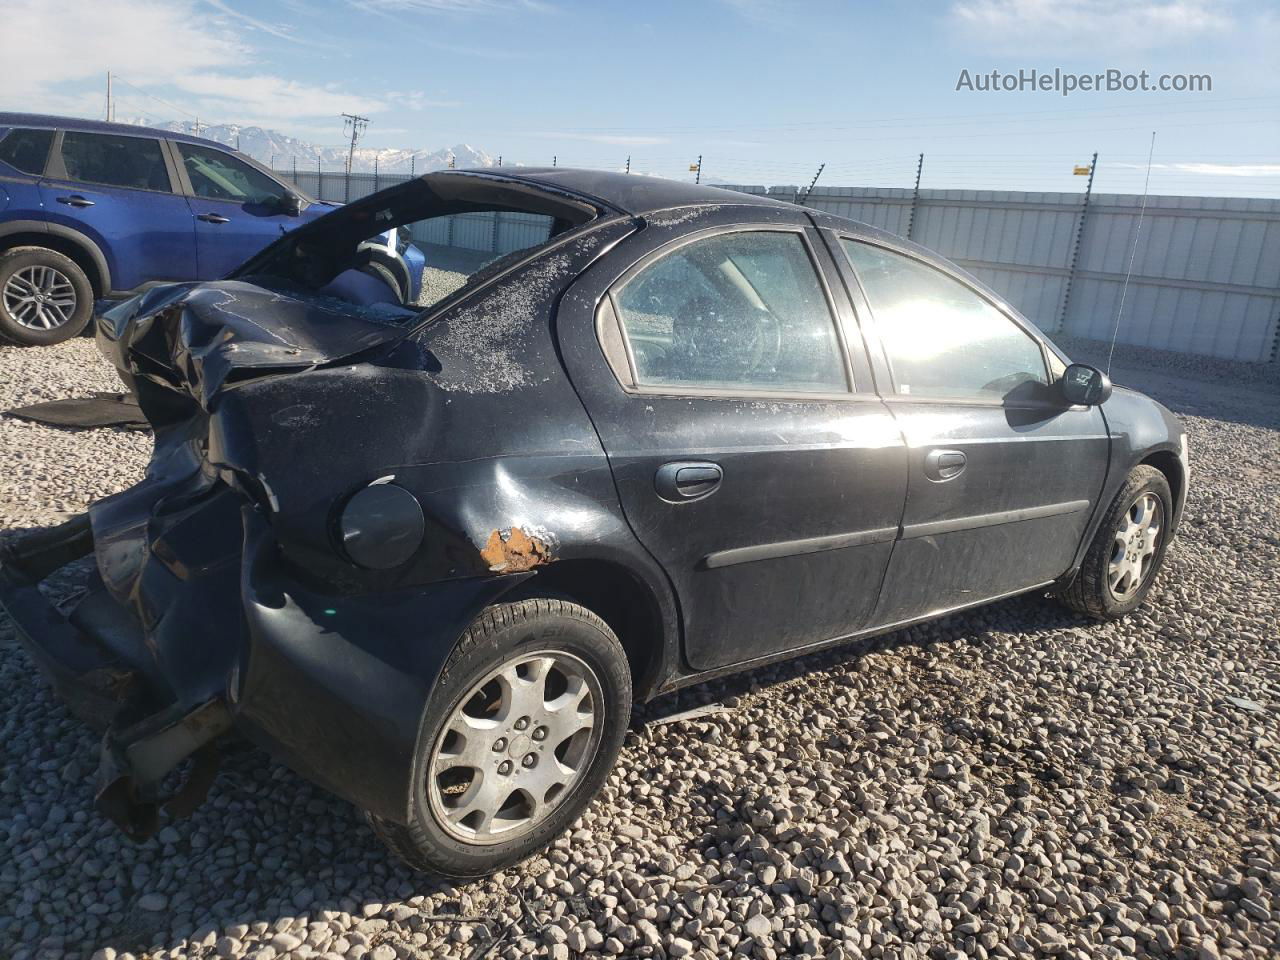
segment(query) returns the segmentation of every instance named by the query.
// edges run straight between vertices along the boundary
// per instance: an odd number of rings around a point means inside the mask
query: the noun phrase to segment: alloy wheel
[[[5,284],[3,291],[4,306],[10,317],[18,324],[29,329],[47,331],[64,325],[71,321],[77,306],[77,296],[71,280],[57,268],[43,265],[25,267],[14,272]]]
[[[533,830],[569,795],[588,770],[598,748],[603,725],[602,686],[592,669],[579,658],[563,651],[541,651],[506,662],[468,690],[443,727],[431,756],[426,784],[431,810],[440,827],[454,838],[472,844],[491,844],[516,839]]]
[[[1163,525],[1163,504],[1156,494],[1150,492],[1140,495],[1123,515],[1115,533],[1113,548],[1108,565],[1107,580],[1110,591],[1117,600],[1123,601],[1132,597],[1151,575]]]

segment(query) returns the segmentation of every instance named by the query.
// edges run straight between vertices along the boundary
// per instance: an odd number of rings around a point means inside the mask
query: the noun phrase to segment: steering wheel
[[[775,368],[781,352],[782,342],[781,323],[767,308],[757,307],[752,310],[751,318],[754,322],[754,328],[750,342],[753,358],[746,370],[749,372],[769,371]]]
[[[782,339],[780,323],[766,308],[748,308],[748,313],[727,316],[719,299],[700,295],[688,302],[681,311],[685,321],[677,326],[677,341],[684,341],[679,348],[698,365],[728,362],[740,373],[749,374],[772,369],[780,355]]]

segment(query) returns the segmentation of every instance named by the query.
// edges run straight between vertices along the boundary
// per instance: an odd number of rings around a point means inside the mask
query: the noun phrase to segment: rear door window
[[[816,269],[800,234],[782,231],[737,231],[695,240],[650,263],[624,285],[614,298],[631,351],[637,385],[803,393],[846,392],[849,388],[831,311]]]
[[[34,129],[14,129],[0,143],[0,160],[22,172],[40,176],[44,171],[53,137],[53,131]]]
[[[62,135],[61,158],[68,179],[91,184],[166,192],[172,189],[159,140],[150,138],[67,131]]]

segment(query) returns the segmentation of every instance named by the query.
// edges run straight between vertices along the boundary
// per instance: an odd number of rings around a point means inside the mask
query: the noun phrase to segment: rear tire
[[[490,874],[541,850],[577,818],[603,785],[615,761],[630,719],[632,690],[628,661],[618,638],[598,616],[574,602],[541,598],[494,605],[485,610],[463,635],[445,665],[427,703],[419,734],[407,825],[369,816],[377,836],[411,868],[455,879],[472,879]]]
[[[0,253],[0,339],[21,346],[52,345],[74,337],[84,330],[92,315],[94,297],[91,283],[79,265],[62,253],[44,247],[22,246]]]
[[[1162,565],[1168,541],[1173,501],[1167,478],[1153,466],[1141,465],[1133,470],[1107,510],[1074,580],[1056,594],[1058,600],[1076,612],[1098,619],[1117,619],[1137,608],[1147,596]],[[1153,524],[1155,544],[1151,545]]]

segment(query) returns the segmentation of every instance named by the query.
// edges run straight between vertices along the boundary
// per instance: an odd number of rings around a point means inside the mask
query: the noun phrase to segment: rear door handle
[[[78,208],[91,207],[96,203],[80,195],[71,195],[56,197],[57,202],[73,206]]]
[[[936,449],[929,452],[925,459],[924,473],[931,480],[937,482],[943,482],[954,478],[965,470],[967,463],[967,457],[962,451],[943,449]]]
[[[198,215],[196,219],[213,224],[224,224],[230,222],[230,218],[221,215],[216,213],[206,213],[208,214]]]
[[[679,503],[700,499],[713,493],[719,486],[723,478],[723,472],[720,466],[713,462],[673,462],[662,465],[655,474],[655,489],[659,496],[670,502]]]

